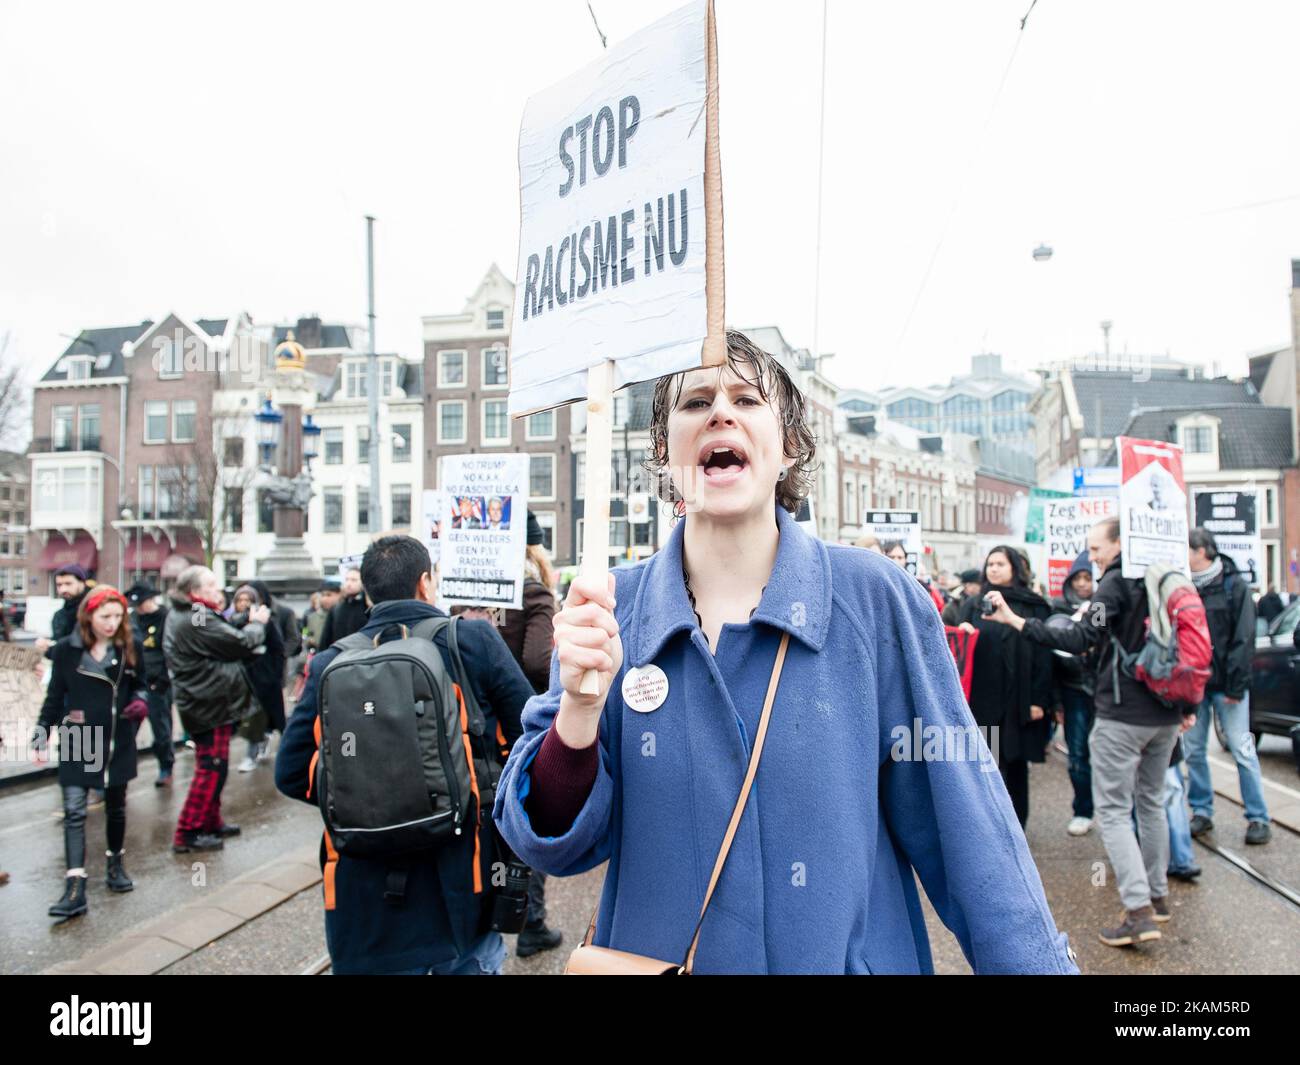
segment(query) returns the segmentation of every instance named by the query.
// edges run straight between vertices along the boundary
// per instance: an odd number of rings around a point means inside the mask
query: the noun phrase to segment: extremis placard
[[[1121,533],[1122,575],[1126,578],[1142,578],[1148,565],[1160,563],[1188,574],[1188,506],[1183,470],[1182,447],[1167,442],[1142,440],[1120,436],[1116,438],[1121,477],[1119,500]]]
[[[725,359],[723,256],[716,47],[711,1],[697,0],[606,51],[596,62],[527,101],[520,134],[521,224],[510,354],[509,412],[516,417],[589,396],[587,370],[612,361],[612,389],[704,365],[720,365]]]

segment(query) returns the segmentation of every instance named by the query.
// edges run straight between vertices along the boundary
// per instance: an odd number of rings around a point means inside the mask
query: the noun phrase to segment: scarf
[[[1221,557],[1216,557],[1209,567],[1202,571],[1190,573],[1192,581],[1198,592],[1204,589],[1223,574],[1223,562]]]

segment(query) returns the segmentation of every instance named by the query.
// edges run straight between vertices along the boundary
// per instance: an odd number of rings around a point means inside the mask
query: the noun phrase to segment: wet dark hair
[[[740,331],[727,331],[727,366],[755,387],[764,401],[771,405],[774,399],[782,437],[783,455],[796,461],[775,487],[777,503],[793,515],[812,490],[816,469],[815,458],[817,442],[806,420],[804,397],[790,376],[773,355],[762,350]],[[676,504],[682,497],[672,484],[668,469],[668,418],[681,395],[685,372],[661,378],[656,385],[653,398],[649,454],[642,467],[656,480],[659,499]]]
[[[999,545],[992,548],[988,553],[981,571],[981,587],[985,592],[997,586],[991,585],[987,576],[988,559],[992,554],[1001,553],[1007,558],[1012,569],[1012,586],[1028,589],[1030,585],[1030,572],[1023,555],[1016,549],[1007,545]]]

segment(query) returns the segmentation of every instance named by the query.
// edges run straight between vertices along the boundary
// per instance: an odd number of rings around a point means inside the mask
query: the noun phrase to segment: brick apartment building
[[[460,313],[423,317],[425,414],[423,421],[424,487],[437,488],[441,456],[448,455],[505,451],[530,454],[530,507],[542,526],[548,548],[561,566],[575,561],[572,503],[574,497],[570,409],[566,406],[512,421],[507,412],[510,330],[515,286],[494,263]]]

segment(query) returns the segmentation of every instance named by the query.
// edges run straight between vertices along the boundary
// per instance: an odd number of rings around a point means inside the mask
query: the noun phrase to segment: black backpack
[[[326,823],[326,850],[351,857],[392,858],[433,848],[468,832],[477,834],[494,799],[497,772],[485,720],[462,668],[454,619],[443,616],[423,620],[410,629],[401,625],[402,637],[382,643],[359,632],[334,643],[338,653],[320,676],[317,728],[318,751],[312,765],[312,786]],[[449,677],[433,636],[445,628],[457,678]]]

